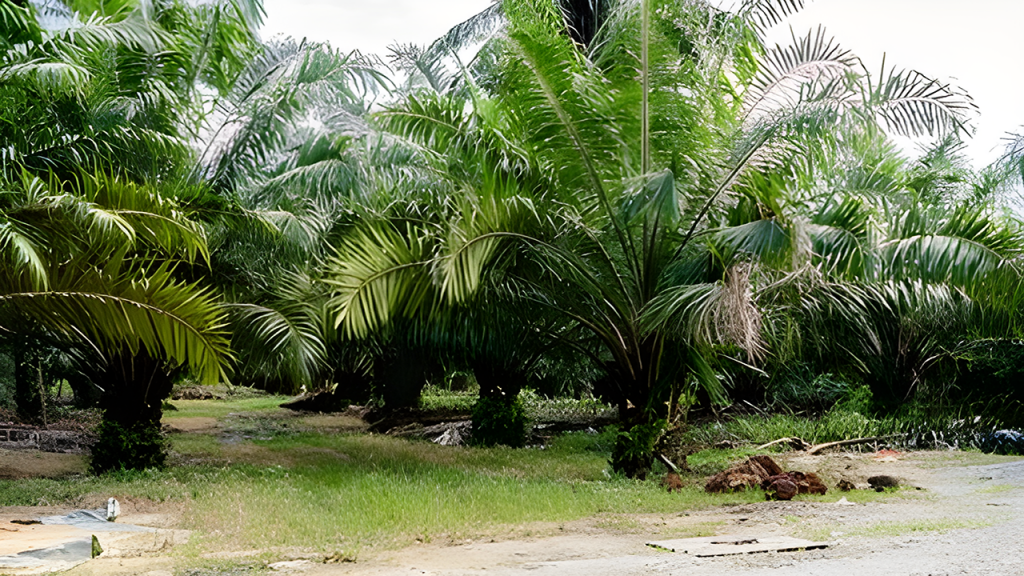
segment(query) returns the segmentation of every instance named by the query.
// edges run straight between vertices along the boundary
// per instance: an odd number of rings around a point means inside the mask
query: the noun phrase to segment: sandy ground
[[[366,552],[353,563],[324,564],[321,557],[299,553],[271,566],[271,573],[323,576],[389,576],[394,575],[499,576],[689,574],[790,575],[950,575],[955,574],[1024,575],[1024,460],[992,459],[996,464],[965,466],[949,453],[921,453],[880,461],[864,455],[790,456],[783,467],[820,472],[832,484],[841,477],[862,485],[871,474],[886,473],[897,476],[909,487],[900,496],[851,506],[822,501],[766,502],[695,511],[683,510],[667,515],[625,515],[558,524],[537,524],[495,541],[421,543],[401,550]],[[66,573],[71,576],[135,574],[165,576],[180,572],[183,560],[172,555],[170,550],[187,536],[179,531],[163,530],[162,536],[113,546],[106,554]],[[715,558],[698,558],[648,547],[645,542],[711,534],[746,537],[793,536],[829,541],[828,549],[802,552],[768,553]],[[173,514],[153,513],[146,517],[142,506],[132,519],[136,524],[174,526]],[[244,563],[246,554],[239,553],[237,560]],[[11,509],[0,509],[5,518]]]

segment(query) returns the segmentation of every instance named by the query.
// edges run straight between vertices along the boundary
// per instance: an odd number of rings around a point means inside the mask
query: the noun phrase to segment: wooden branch
[[[756,450],[761,450],[779,444],[788,444],[796,450],[807,450],[813,446],[799,437],[785,437],[757,447]]]
[[[674,473],[678,474],[679,470],[677,466],[661,453],[655,451],[655,457]]]
[[[810,447],[807,451],[807,455],[813,455],[825,449],[835,447],[862,444],[881,441],[883,439],[876,437],[868,437],[864,438],[861,438],[839,441],[820,444]]]

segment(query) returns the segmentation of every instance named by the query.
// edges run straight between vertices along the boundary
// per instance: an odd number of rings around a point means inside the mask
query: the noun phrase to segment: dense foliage
[[[527,436],[520,391],[596,396],[617,407],[622,422],[611,464],[632,477],[646,474],[661,434],[685,423],[689,409],[736,402],[821,411],[857,396],[861,412],[960,413],[1018,426],[1024,414],[1015,375],[1022,327],[1021,226],[1006,198],[1020,179],[1024,145],[1012,144],[1004,161],[975,173],[961,153],[975,107],[967,93],[918,72],[885,67],[875,73],[818,29],[784,46],[767,46],[764,33],[803,7],[802,0],[747,0],[726,11],[712,2],[503,0],[426,47],[396,45],[389,66],[376,58],[307,42],[259,40],[262,8],[256,0],[37,3],[0,0],[0,328],[0,343],[25,420],[45,409],[35,398],[57,381],[67,381],[79,402],[105,408],[104,440],[96,470],[160,464],[159,408],[176,380],[229,381],[279,392],[328,391],[340,404],[375,402],[389,408],[414,406],[424,385],[471,372],[480,390],[473,420],[479,443],[521,445]],[[910,160],[893,144],[892,136],[919,138],[924,154]],[[153,455],[135,458],[116,446],[145,437]]]

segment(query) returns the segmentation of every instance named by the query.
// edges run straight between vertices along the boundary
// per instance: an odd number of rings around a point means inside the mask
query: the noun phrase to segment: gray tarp
[[[92,535],[43,549],[30,550],[7,556],[0,556],[0,572],[29,573],[40,573],[67,570],[92,558]],[[66,515],[43,517],[39,519],[43,525],[64,525],[76,527],[91,533],[102,532],[153,532],[155,528],[145,527],[106,521],[106,509],[74,511]]]

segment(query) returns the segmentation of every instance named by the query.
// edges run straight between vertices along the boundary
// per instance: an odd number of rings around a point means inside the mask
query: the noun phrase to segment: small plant
[[[621,471],[629,478],[645,479],[651,468],[654,456],[654,447],[666,429],[668,424],[667,420],[661,419],[653,422],[638,424],[628,430],[619,432],[616,441],[612,454],[610,462],[614,470]]]
[[[154,427],[150,422],[140,422],[130,426],[125,426],[115,421],[107,421],[101,423],[97,429],[98,439],[92,450],[91,471],[96,474],[120,470],[142,470],[152,468],[163,468],[166,459],[168,443],[161,433],[158,427]]]
[[[474,407],[472,419],[473,423],[472,444],[484,446],[504,445],[512,447],[523,447],[526,442],[529,421],[523,401],[517,396],[510,401],[505,397],[480,397]]]

